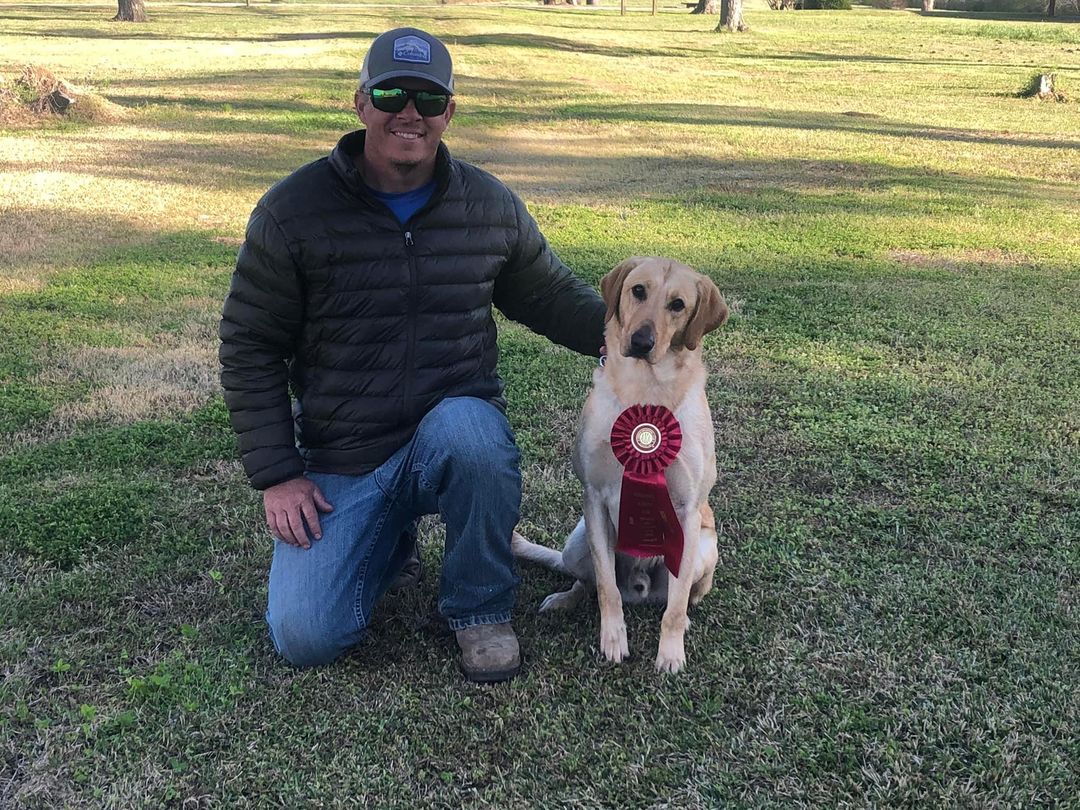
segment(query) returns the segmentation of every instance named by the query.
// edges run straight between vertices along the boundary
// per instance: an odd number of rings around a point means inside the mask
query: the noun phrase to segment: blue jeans
[[[509,423],[496,407],[481,399],[446,398],[423,418],[412,440],[372,473],[364,475],[307,474],[333,506],[333,511],[320,516],[323,537],[306,550],[276,540],[270,574],[267,620],[275,649],[296,667],[327,664],[364,638],[374,607],[399,572],[411,551],[409,542],[400,542],[404,530],[420,515],[438,513],[445,524],[446,534],[438,609],[454,631],[476,625],[509,622],[518,583],[509,541],[519,516],[521,489],[518,452]]]

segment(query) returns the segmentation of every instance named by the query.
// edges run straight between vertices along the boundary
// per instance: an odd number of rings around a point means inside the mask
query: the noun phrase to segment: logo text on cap
[[[423,39],[414,35],[408,35],[398,38],[394,41],[393,56],[395,61],[425,64],[431,64],[431,45]]]

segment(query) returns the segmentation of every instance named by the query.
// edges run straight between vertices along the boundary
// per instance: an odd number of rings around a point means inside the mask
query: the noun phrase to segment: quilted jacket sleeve
[[[221,379],[233,429],[237,434],[245,470],[254,488],[263,489],[303,474],[304,465],[295,444],[289,392],[287,360],[292,356],[301,327],[304,307],[300,275],[281,228],[267,209],[259,204],[251,216],[224,307],[219,332],[221,341],[219,356],[222,368]]]
[[[603,342],[605,307],[597,291],[572,273],[561,261],[548,244],[521,199],[511,192],[517,223],[517,240],[505,268],[496,279],[493,302],[504,314],[557,343],[585,355],[596,356]]]

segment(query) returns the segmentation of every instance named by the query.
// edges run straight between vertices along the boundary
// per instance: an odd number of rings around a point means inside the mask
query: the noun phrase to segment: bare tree
[[[721,0],[721,4],[720,21],[715,31],[742,32],[748,30],[742,19],[743,0]]]
[[[719,13],[719,4],[718,0],[698,0],[697,6],[692,9],[691,14],[715,14]]]
[[[115,21],[144,22],[147,20],[144,3],[144,0],[118,0],[118,13],[111,19]]]
[[[1056,16],[1056,0],[1048,0],[1047,11],[1047,16],[1052,17]]]
[[[934,0],[922,0],[922,12],[928,12],[933,11],[934,7]]]

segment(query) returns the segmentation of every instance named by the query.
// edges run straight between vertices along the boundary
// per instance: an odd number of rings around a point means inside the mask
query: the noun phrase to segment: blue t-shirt
[[[411,191],[400,193],[389,193],[371,189],[373,195],[388,206],[403,225],[421,208],[429,201],[435,189],[435,181],[433,180],[427,184]]]

